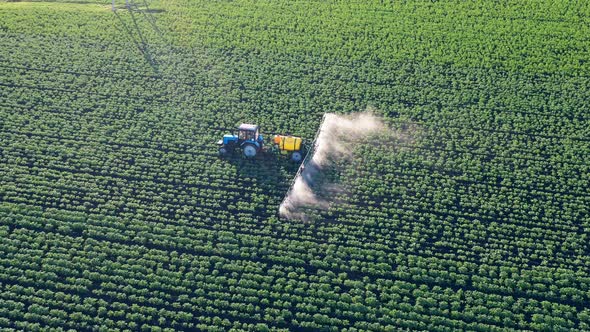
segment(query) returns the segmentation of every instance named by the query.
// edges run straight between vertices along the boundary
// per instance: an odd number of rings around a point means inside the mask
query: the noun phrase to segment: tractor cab
[[[259,127],[258,125],[248,124],[241,124],[237,129],[238,134],[238,138],[241,142],[244,141],[251,141],[255,142],[259,140],[258,139],[260,135],[259,131]]]

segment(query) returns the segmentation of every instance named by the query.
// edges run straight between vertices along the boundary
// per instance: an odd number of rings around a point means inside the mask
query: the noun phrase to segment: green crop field
[[[253,0],[132,0],[130,9],[120,0],[114,13],[109,0],[0,2],[0,330],[38,331],[231,331],[590,331],[590,3],[582,1]],[[265,135],[290,132],[312,141],[324,113],[351,114],[369,109],[393,130],[406,130],[407,139],[381,143],[378,136],[349,148],[352,154],[333,177],[340,187],[328,208],[310,207],[305,221],[282,218],[277,212],[299,166],[281,156],[219,158],[215,142],[241,122],[258,123]]]

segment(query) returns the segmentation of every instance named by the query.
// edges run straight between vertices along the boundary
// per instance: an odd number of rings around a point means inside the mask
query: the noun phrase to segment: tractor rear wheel
[[[257,152],[257,148],[252,144],[247,144],[243,146],[243,152],[244,156],[248,158],[252,158],[256,156]]]
[[[300,162],[302,158],[302,154],[298,151],[296,151],[291,154],[291,160],[295,162]]]

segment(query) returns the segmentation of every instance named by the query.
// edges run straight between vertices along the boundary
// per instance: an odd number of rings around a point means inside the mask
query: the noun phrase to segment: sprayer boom
[[[286,203],[293,189],[296,180],[301,174],[311,159],[312,159],[316,149],[316,144],[319,136],[322,130],[326,117],[326,112],[322,118],[314,139],[311,144],[307,147],[307,151],[305,156],[295,175],[291,181],[290,185],[285,197],[281,203],[281,207]]]

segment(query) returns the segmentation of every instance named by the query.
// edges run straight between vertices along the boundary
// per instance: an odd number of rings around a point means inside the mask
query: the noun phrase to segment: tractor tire
[[[291,160],[294,162],[300,162],[302,159],[302,154],[298,151],[296,151],[291,154]]]
[[[256,146],[255,146],[252,144],[247,144],[243,146],[243,155],[248,158],[252,158],[256,156],[257,152],[258,152]]]
[[[228,150],[226,147],[222,147],[220,148],[219,149],[219,156],[223,156],[222,157],[227,155],[229,151]]]

